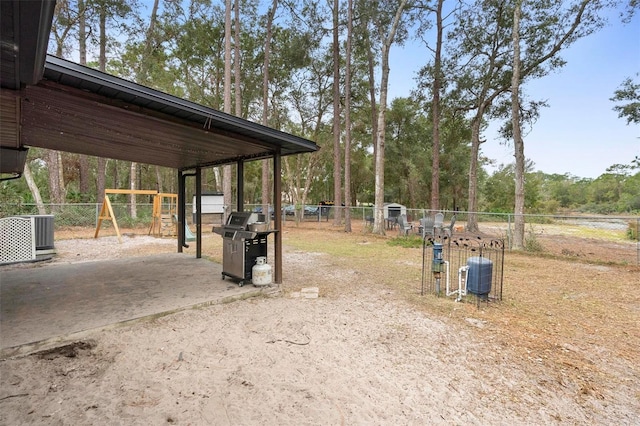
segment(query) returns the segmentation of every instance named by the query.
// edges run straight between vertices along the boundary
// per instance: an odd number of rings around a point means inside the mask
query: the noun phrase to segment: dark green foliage
[[[625,118],[628,125],[633,124],[640,124],[640,83],[635,82],[630,78],[626,78],[617,90],[615,90],[614,95],[610,100],[614,102],[623,103],[613,107],[614,111],[618,112],[619,118]],[[635,76],[638,77],[640,73]]]
[[[604,174],[595,179],[582,179],[569,175],[547,174],[540,172],[526,173],[525,198],[526,213],[552,214],[565,210],[573,210],[585,213],[604,214],[626,213],[631,214],[640,212],[640,172],[633,173],[638,167],[633,165],[614,165]],[[513,211],[514,183],[513,165],[502,167],[485,180],[482,190],[480,211],[507,213]]]

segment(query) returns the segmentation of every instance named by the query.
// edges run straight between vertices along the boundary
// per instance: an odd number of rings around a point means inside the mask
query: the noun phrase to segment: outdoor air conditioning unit
[[[25,215],[19,217],[30,218],[34,218],[34,231],[36,248],[37,254],[48,254],[55,252],[54,241],[54,215]]]
[[[8,217],[0,219],[0,263],[11,263],[37,260],[37,256],[55,254],[54,238],[54,215],[26,215],[24,216],[18,216]]]

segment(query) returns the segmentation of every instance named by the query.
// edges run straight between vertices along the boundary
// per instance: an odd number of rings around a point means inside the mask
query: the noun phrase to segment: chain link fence
[[[0,206],[0,217],[27,215],[52,214],[55,218],[55,225],[56,229],[68,227],[96,227],[98,218],[101,208],[101,204],[91,203],[75,203],[71,204],[50,204],[44,205],[44,212],[40,211],[36,204],[7,204]],[[125,203],[111,203],[113,212],[119,226],[131,228],[148,227],[152,220],[153,208],[153,204],[149,203],[138,203],[136,206],[136,218],[132,217],[129,210],[129,205]],[[109,226],[108,221],[102,226]]]
[[[592,261],[640,265],[640,216],[533,215],[526,214],[525,219],[525,250]],[[35,204],[0,204],[0,217],[24,215],[54,214],[56,230],[68,227],[81,227],[96,228],[101,204],[90,203],[84,204],[79,203],[54,205],[50,204],[44,206],[44,212],[40,212]],[[344,220],[345,208],[325,205],[285,205],[282,212],[283,226],[316,222],[320,226],[333,227],[336,211]],[[480,212],[476,214],[479,235],[504,239],[507,249],[512,249],[515,216],[511,213],[492,213]],[[113,211],[119,226],[125,228],[148,228],[152,222],[153,207],[151,203],[136,203],[136,218],[131,216],[128,203],[112,203]],[[450,225],[455,214],[455,222],[451,228],[454,237],[469,237],[467,226],[470,212],[458,211],[441,211],[444,215],[444,226]],[[354,230],[371,231],[373,223],[374,206],[351,207],[351,217]],[[425,209],[406,209],[401,212],[406,215],[414,234],[418,234],[420,218],[433,216],[438,212]],[[391,219],[385,226],[387,234],[392,235],[398,231]],[[246,210],[262,212],[262,205],[246,205]],[[192,222],[192,205],[187,204],[187,221]],[[102,227],[112,226],[110,221],[103,221]],[[273,206],[269,210],[273,219]]]
[[[640,265],[640,216],[550,215],[525,214],[525,225],[524,247],[525,251],[593,262]],[[508,250],[513,248],[515,214],[511,213],[498,213],[480,212],[474,213],[478,228],[475,232],[467,232],[470,213],[465,211],[435,211],[427,209],[403,209],[393,211],[393,214],[406,214],[414,235],[419,233],[420,219],[440,213],[444,214],[444,226],[450,226],[453,236],[459,238],[479,237],[484,238],[489,237],[503,239]],[[345,214],[345,208],[325,205],[284,205],[282,212],[283,225],[316,222],[320,225],[332,226],[338,210],[343,221]],[[375,211],[373,206],[350,207],[352,223],[361,225],[364,231],[372,230]],[[399,234],[393,217],[385,221],[386,232],[390,235]],[[247,205],[245,209],[262,212],[262,205]],[[269,210],[273,219],[273,209],[270,205]]]

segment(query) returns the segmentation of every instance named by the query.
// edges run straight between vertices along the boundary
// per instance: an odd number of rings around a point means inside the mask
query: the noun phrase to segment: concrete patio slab
[[[187,254],[174,253],[124,259],[67,264],[40,264],[30,268],[0,269],[0,355],[4,358],[48,348],[80,338],[89,331],[196,307],[250,297],[273,291],[273,287],[256,288],[250,283],[242,287],[232,281],[221,279],[222,266],[206,259],[199,259]]]

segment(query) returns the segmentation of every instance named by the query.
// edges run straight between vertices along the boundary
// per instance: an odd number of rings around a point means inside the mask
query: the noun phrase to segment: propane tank
[[[256,264],[252,268],[252,281],[255,286],[261,286],[270,285],[272,281],[272,270],[271,266],[267,262],[267,257],[261,256],[256,258]]]

